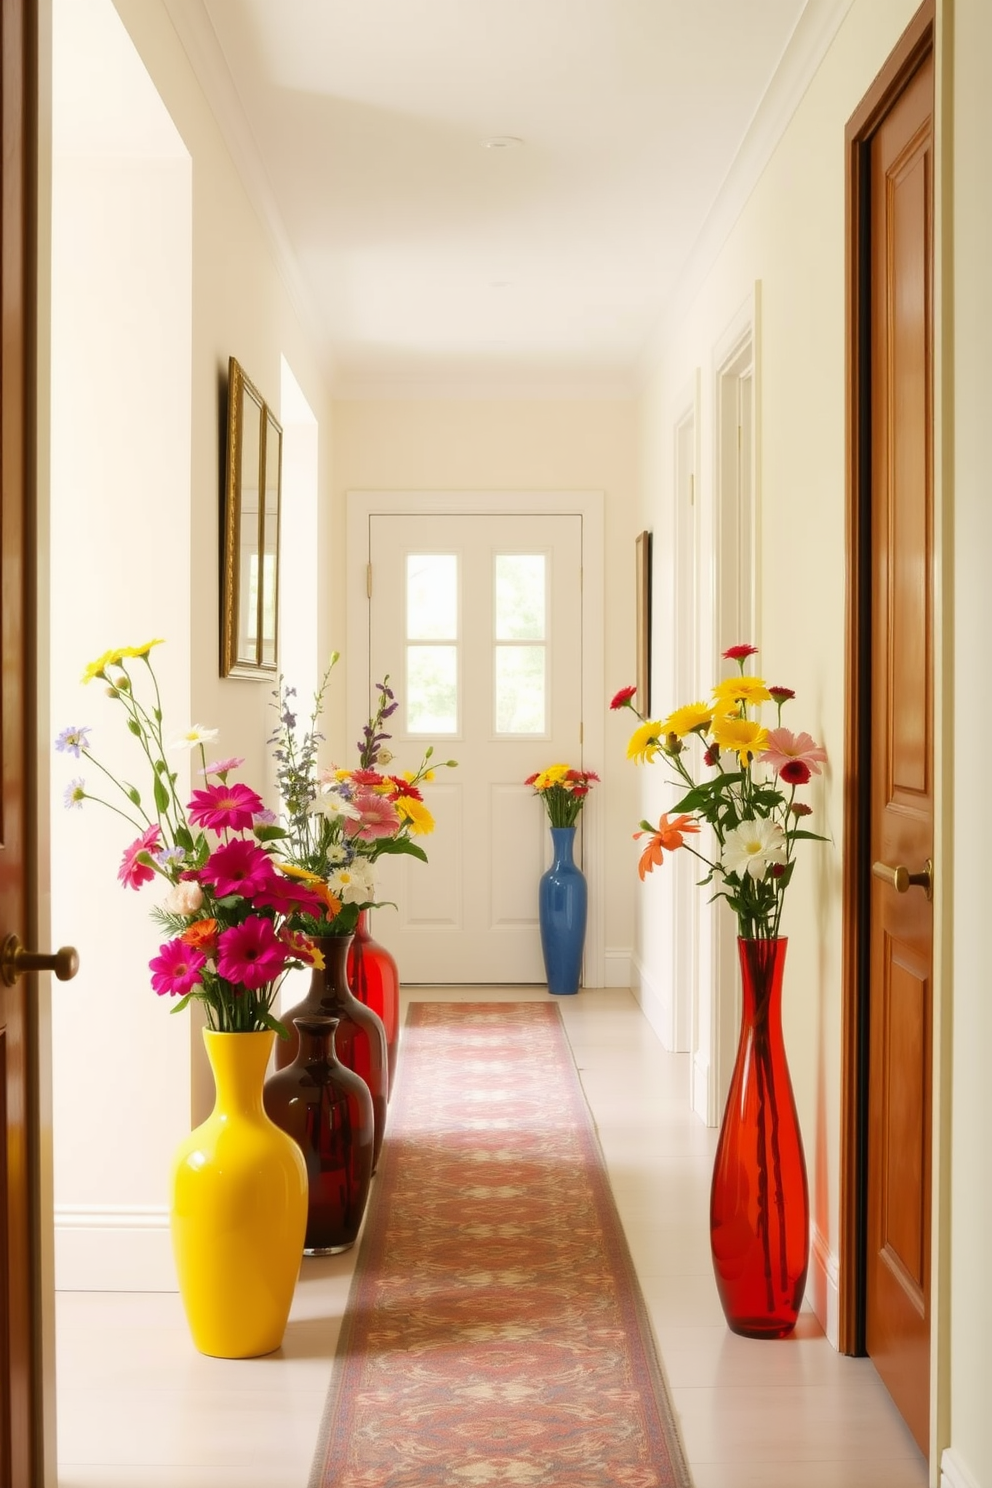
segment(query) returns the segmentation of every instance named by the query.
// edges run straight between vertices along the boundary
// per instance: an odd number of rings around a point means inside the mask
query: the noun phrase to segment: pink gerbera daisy
[[[802,761],[812,774],[820,774],[820,764],[827,760],[826,752],[806,731],[796,735],[786,728],[781,727],[768,731],[767,745],[761,759],[779,775],[790,761]],[[805,783],[794,779],[792,783]]]
[[[302,912],[319,918],[323,916],[325,907],[324,902],[313,889],[303,882],[273,874],[264,884],[251,895],[253,906],[259,908],[271,908],[286,915]]]
[[[219,936],[217,972],[224,980],[249,990],[255,990],[275,980],[282,972],[289,957],[288,949],[278,938],[271,920],[260,916],[251,916],[241,924],[228,928]]]
[[[233,894],[240,894],[249,898],[267,886],[275,874],[270,856],[253,842],[243,839],[236,839],[214,850],[200,872],[201,882],[213,886],[216,897],[221,898]]]
[[[201,983],[201,972],[206,963],[206,957],[202,952],[180,940],[176,939],[162,945],[158,956],[149,963],[154,991],[159,995],[184,996]]]
[[[213,762],[203,767],[199,772],[200,776],[207,777],[214,774],[225,780],[227,773],[242,766],[245,760],[241,757],[230,757]]]
[[[360,789],[353,798],[353,804],[360,813],[359,819],[346,821],[345,828],[347,835],[366,841],[393,836],[400,827],[400,817],[394,805],[385,797],[369,789]]]
[[[149,856],[160,846],[160,829],[157,824],[147,828],[124,852],[118,872],[118,879],[126,886],[137,889],[143,884],[152,880],[155,876],[155,869],[146,862],[138,861],[142,854]]]
[[[224,829],[240,830],[251,829],[255,815],[264,809],[264,802],[252,789],[242,783],[222,784],[193,791],[189,807],[189,818],[192,823],[220,833]]]

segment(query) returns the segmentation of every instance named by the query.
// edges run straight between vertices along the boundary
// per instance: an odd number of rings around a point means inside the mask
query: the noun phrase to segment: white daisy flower
[[[331,820],[346,818],[357,820],[361,817],[361,811],[338,790],[332,787],[319,793],[310,804],[309,808],[310,812],[319,812]]]
[[[361,859],[356,859],[349,865],[337,868],[328,876],[328,886],[333,894],[346,904],[362,904],[370,902],[374,896],[374,881],[371,865]]]
[[[192,724],[189,729],[170,740],[168,747],[173,750],[190,749],[215,740],[218,736],[220,730],[206,728],[197,724]]]
[[[786,843],[783,829],[771,819],[743,820],[738,827],[727,833],[722,853],[722,865],[726,873],[738,873],[745,870],[754,880],[762,880],[770,864],[786,862]]]

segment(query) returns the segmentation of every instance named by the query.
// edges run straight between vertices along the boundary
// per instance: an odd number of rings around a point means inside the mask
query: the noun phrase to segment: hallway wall
[[[945,197],[945,284],[951,284],[944,330],[947,377],[943,388],[945,480],[952,494],[942,580],[945,594],[943,632],[947,685],[943,696],[948,743],[944,886],[950,914],[944,974],[954,989],[939,1049],[949,1101],[944,1123],[942,1159],[948,1178],[949,1234],[938,1258],[949,1303],[940,1364],[950,1376],[944,1488],[989,1488],[992,1483],[992,1412],[988,1409],[992,1370],[992,1273],[988,1259],[992,1228],[992,1083],[989,1079],[992,1020],[987,932],[988,847],[992,836],[992,801],[978,779],[992,722],[992,699],[988,688],[990,615],[989,556],[992,552],[992,503],[989,485],[989,345],[992,338],[992,178],[987,146],[992,134],[992,9],[985,0],[959,0],[945,8],[947,44],[943,82],[953,167]]]
[[[699,677],[701,697],[726,670],[718,653],[739,640],[758,645],[757,674],[797,690],[783,721],[826,745],[830,763],[804,794],[830,844],[805,844],[787,900],[783,930],[790,938],[783,1021],[807,1153],[814,1234],[809,1296],[829,1335],[836,1339],[839,1192],[840,978],[843,781],[845,570],[844,288],[844,126],[916,8],[916,0],[856,0],[734,226],[712,261],[693,264],[675,310],[656,339],[650,382],[643,399],[642,522],[662,534],[656,582],[663,593],[672,587],[673,428],[685,409],[685,390],[700,368],[700,467],[696,485],[702,553],[712,552],[716,528],[715,349],[735,322],[755,304],[756,368],[757,626],[755,635],[702,635]],[[655,679],[658,717],[689,698],[674,697],[671,649],[660,644]],[[666,946],[645,929],[639,941],[649,977],[660,985],[673,974]],[[672,802],[660,767],[641,772],[643,814],[654,816]],[[644,891],[643,921],[662,917],[673,880],[656,872]],[[709,613],[713,597],[703,588],[701,612]],[[673,627],[676,617],[667,614],[656,623]]]
[[[218,729],[217,751],[246,757],[242,779],[260,784],[266,777],[272,682],[220,679],[218,655],[220,497],[225,431],[221,414],[230,355],[235,355],[278,413],[283,354],[328,437],[320,439],[320,526],[329,503],[330,400],[300,309],[291,299],[275,250],[245,189],[161,0],[119,0],[116,9],[142,62],[189,154],[186,218],[167,224],[183,241],[187,266],[185,302],[172,300],[160,312],[182,318],[177,334],[185,337],[186,378],[156,394],[161,340],[130,320],[123,279],[90,280],[53,299],[53,317],[89,316],[73,327],[97,347],[114,325],[113,351],[127,391],[151,420],[150,432],[140,436],[124,402],[100,377],[97,357],[84,358],[76,386],[77,422],[92,438],[52,454],[53,477],[78,488],[79,509],[70,552],[58,529],[51,534],[56,563],[68,565],[81,592],[99,596],[89,620],[107,626],[94,650],[89,629],[64,625],[53,633],[53,675],[78,677],[85,664],[107,647],[168,637],[167,732],[177,733],[193,722]],[[153,888],[134,895],[115,881],[124,839],[111,848],[87,835],[85,817],[78,835],[85,861],[73,871],[57,864],[54,927],[59,939],[89,944],[78,980],[53,1002],[54,1125],[57,1283],[62,1287],[176,1288],[167,1228],[169,1157],[191,1124],[209,1110],[213,1094],[198,1027],[188,1013],[170,1021],[168,1007],[151,992],[147,964],[160,941],[150,916]],[[134,279],[155,282],[156,266],[140,246],[168,200],[156,191],[156,173],[135,163],[138,179],[130,199],[131,223],[91,211],[87,252],[98,255],[103,231],[108,262],[125,242]],[[103,1139],[109,1110],[138,1141],[115,1154]],[[51,769],[56,814],[68,776],[89,773],[58,756]],[[89,721],[101,699],[79,692],[78,716],[54,718],[57,727]],[[123,86],[120,76],[94,69],[81,85],[89,91]],[[88,205],[82,166],[76,179],[61,173],[79,211]],[[313,594],[313,622],[324,650],[324,589]],[[124,915],[134,930],[127,936],[108,932]],[[91,897],[73,896],[83,874]],[[86,456],[86,482],[72,463]],[[105,730],[124,732],[117,718]],[[126,138],[119,152],[133,154]]]

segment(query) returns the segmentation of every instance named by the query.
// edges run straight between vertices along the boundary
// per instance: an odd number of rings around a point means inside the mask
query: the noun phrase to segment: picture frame
[[[220,676],[259,679],[278,675],[278,601],[282,448],[282,428],[264,399],[234,356],[229,361],[226,452],[223,509]]]
[[[637,690],[636,699],[638,711],[647,718],[651,711],[651,561],[652,539],[650,531],[645,530],[638,534],[635,540],[635,614],[636,636],[636,665],[635,678]]]

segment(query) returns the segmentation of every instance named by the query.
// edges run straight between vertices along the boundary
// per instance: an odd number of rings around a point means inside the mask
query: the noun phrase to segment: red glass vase
[[[795,1326],[804,1293],[809,1253],[809,1200],[803,1146],[784,1047],[781,1022],[782,985],[787,939],[737,940],[742,977],[742,1018],[738,1049],[716,1153],[711,1192],[710,1221],[712,1258],[720,1297],[730,1330],[750,1338],[785,1337]]]
[[[308,995],[298,1004],[281,1015],[281,1020],[290,1030],[290,1038],[276,1040],[275,1067],[283,1069],[296,1059],[300,1037],[294,1025],[294,1019],[323,1015],[340,1019],[335,1038],[336,1056],[344,1066],[360,1076],[369,1088],[373,1103],[374,1125],[373,1173],[378,1162],[385,1130],[388,1084],[388,1062],[385,1034],[381,1018],[352,995],[347,976],[347,963],[352,935],[313,937],[323,956],[324,967],[313,967]]]
[[[377,1014],[383,1023],[387,1046],[388,1076],[388,1095],[392,1093],[395,1077],[399,1038],[399,976],[396,962],[387,949],[373,939],[368,929],[367,911],[362,910],[359,914],[348,958],[347,969],[349,984],[354,995]]]
[[[357,1237],[367,1203],[372,1173],[374,1119],[371,1095],[365,1081],[342,1065],[335,1053],[335,1033],[340,1020],[324,1016],[293,1020],[300,1042],[295,1061],[269,1077],[263,1091],[264,1108],[271,1121],[295,1140],[302,1152],[307,1168],[308,1202],[304,1254],[323,1255],[350,1249]]]

